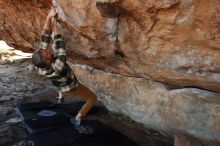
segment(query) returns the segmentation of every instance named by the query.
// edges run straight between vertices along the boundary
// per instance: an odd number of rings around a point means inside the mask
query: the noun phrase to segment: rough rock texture
[[[78,65],[71,65],[74,71],[79,79],[97,93],[99,99],[109,110],[117,113],[121,113],[136,121],[144,124],[146,126],[158,130],[164,134],[169,135],[188,135],[188,136],[203,140],[203,142],[211,146],[218,146],[220,141],[220,97],[219,99],[220,94],[193,88],[168,90],[160,83],[144,80],[140,78],[126,77],[116,74],[105,73],[105,72],[90,67]]]
[[[216,0],[211,0],[203,2],[198,0],[141,0],[132,1],[134,0],[102,1],[83,0],[83,1],[74,0],[70,2],[66,0],[57,0],[58,5],[61,7],[66,16],[65,23],[74,32],[67,35],[69,55],[73,60],[77,60],[76,57],[71,57],[78,53],[85,58],[77,62],[91,65],[95,67],[103,69],[108,72],[112,72],[122,74],[128,76],[134,76],[161,82],[177,87],[195,86],[197,87],[220,92],[219,56],[220,38],[220,1]]]
[[[219,94],[193,88],[198,88],[218,92],[220,92],[220,50],[220,0],[214,0],[125,0],[57,0],[52,3],[57,6],[63,23],[67,51],[68,53],[68,60],[72,63],[86,64],[104,71],[101,75],[97,75],[90,71],[92,74],[85,73],[85,76],[80,76],[80,79],[86,83],[101,95],[100,100],[111,110],[124,113],[133,119],[154,128],[169,134],[180,133],[208,141],[216,141],[220,142],[219,135],[220,124],[219,117],[220,113],[219,104]],[[36,47],[39,40],[40,32],[45,18],[51,4],[47,1],[39,0],[0,0],[0,38],[13,45],[28,49]],[[122,76],[124,77],[108,76],[111,72]]]
[[[40,33],[44,23],[50,3],[46,2],[43,0],[16,0],[18,1],[10,0],[0,0],[0,40],[5,40],[9,44],[15,47],[15,48],[19,48],[23,50],[28,51],[32,50],[38,46]]]
[[[121,0],[83,0],[79,1],[75,0],[70,1],[66,0],[57,0],[56,3],[65,15],[65,21],[64,25],[67,29],[64,31],[67,44],[67,50],[72,61],[90,65],[97,68],[100,68],[108,72],[118,73],[123,75],[139,77],[165,83],[175,87],[181,87],[192,86],[220,92],[219,58],[220,34],[220,11],[220,0],[208,0],[203,2],[198,0]],[[27,48],[36,48],[43,23],[50,5],[49,1],[35,0],[28,1],[24,0],[15,1],[11,0],[0,0],[0,32],[1,34],[0,39],[6,40],[9,44],[20,46]]]

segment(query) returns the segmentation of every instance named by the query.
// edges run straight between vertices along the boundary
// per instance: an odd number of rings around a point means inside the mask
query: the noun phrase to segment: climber
[[[64,99],[62,95],[75,96],[88,99],[87,100],[85,104],[84,104],[78,113],[75,118],[77,124],[79,125],[80,123],[81,118],[86,115],[89,110],[91,109],[94,104],[96,100],[96,95],[89,89],[80,83],[78,81],[71,69],[66,62],[66,56],[65,47],[61,34],[61,26],[56,19],[57,13],[55,9],[56,8],[52,8],[48,15],[42,32],[41,41],[38,50],[34,53],[32,57],[32,61],[39,73],[40,74],[45,76],[51,80],[53,85],[57,87],[59,91],[59,95],[58,100],[59,103],[64,101]],[[52,39],[52,53],[48,49],[48,44],[50,43],[51,37],[52,32],[53,32]]]

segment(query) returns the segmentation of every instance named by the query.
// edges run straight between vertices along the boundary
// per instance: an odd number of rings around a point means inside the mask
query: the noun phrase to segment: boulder
[[[127,77],[117,74],[107,73],[103,71],[86,66],[72,64],[71,66],[79,80],[84,84],[89,87],[98,95],[98,99],[107,107],[107,109],[113,112],[125,115],[135,121],[144,124],[148,128],[152,128],[159,131],[163,134],[168,136],[181,135],[186,135],[187,137],[191,137],[191,140],[199,139],[209,146],[218,146],[220,142],[220,93],[216,93],[195,88],[171,89],[167,89],[163,84],[156,82],[139,78]]]
[[[91,66],[91,71],[86,68],[78,69],[74,69],[79,79],[95,91],[99,95],[99,99],[111,111],[122,113],[128,116],[132,119],[169,135],[180,133],[207,141],[216,141],[219,145],[220,139],[220,120],[219,98],[220,86],[220,17],[220,0],[208,0],[204,1],[198,0],[132,0],[53,0],[52,2],[41,0],[21,0],[17,1],[11,0],[0,0],[0,40],[3,40],[13,47],[25,50],[32,50],[38,46],[40,35],[47,13],[52,5],[56,6],[59,12],[59,17],[62,22],[64,39],[66,43],[67,56],[70,63]],[[94,70],[99,69],[101,73]]]

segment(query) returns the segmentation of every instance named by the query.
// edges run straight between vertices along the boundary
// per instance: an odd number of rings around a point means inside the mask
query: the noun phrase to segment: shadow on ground
[[[56,102],[57,91],[52,86],[49,80],[46,79],[39,76],[29,61],[25,61],[23,62],[10,64],[0,63],[0,144],[2,144],[14,140],[26,137],[27,133],[20,123],[16,118],[16,114],[14,109],[17,104],[26,102],[37,101],[42,98],[46,98],[53,102]],[[136,143],[141,146],[171,146],[173,142],[171,138],[166,137],[162,135],[158,132],[151,129],[147,129],[142,125],[139,124],[132,121],[126,117],[108,112],[98,101],[97,105],[99,108],[99,112],[88,115],[85,119],[95,119],[100,121],[119,131],[124,135]],[[71,102],[80,100],[76,97],[65,97],[65,102]]]

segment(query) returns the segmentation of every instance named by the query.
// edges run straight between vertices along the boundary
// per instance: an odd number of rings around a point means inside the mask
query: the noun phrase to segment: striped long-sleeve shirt
[[[52,64],[50,68],[49,69],[41,68],[37,68],[39,74],[46,76],[46,77],[51,79],[53,85],[57,87],[58,87],[59,90],[63,92],[67,92],[71,90],[77,86],[78,85],[78,81],[71,69],[67,64],[66,61],[66,57],[65,46],[61,35],[59,34],[57,35],[55,35],[52,39],[53,43],[52,47],[53,51],[53,55],[54,59]],[[39,49],[47,49],[51,39],[51,32],[44,30],[42,32],[41,41],[39,47]]]

